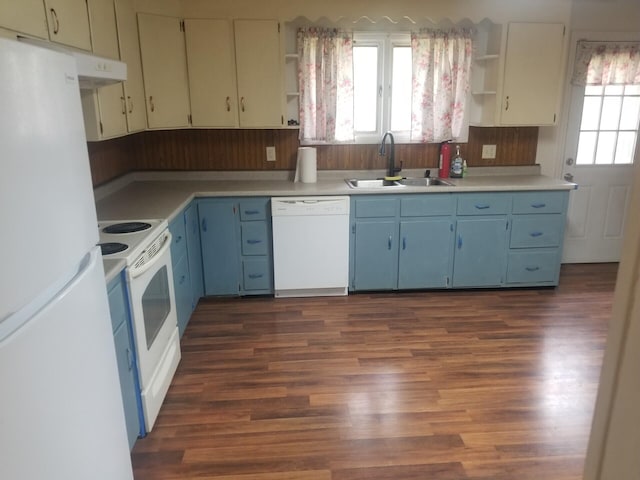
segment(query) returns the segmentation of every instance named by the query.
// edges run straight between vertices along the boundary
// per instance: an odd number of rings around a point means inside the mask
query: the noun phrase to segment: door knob
[[[574,176],[570,173],[566,173],[564,176],[564,180],[569,182],[573,182]]]

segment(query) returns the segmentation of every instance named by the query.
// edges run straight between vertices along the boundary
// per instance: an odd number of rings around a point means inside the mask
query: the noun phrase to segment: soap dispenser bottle
[[[463,166],[464,162],[461,156],[460,151],[460,146],[456,144],[456,153],[454,157],[451,162],[451,166],[450,177],[455,178],[462,178],[463,174]]]

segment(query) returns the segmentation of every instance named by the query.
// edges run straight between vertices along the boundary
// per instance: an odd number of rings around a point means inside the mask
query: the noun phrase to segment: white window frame
[[[399,32],[395,33],[381,32],[354,32],[354,47],[374,46],[378,47],[378,94],[376,100],[376,132],[370,132],[354,131],[354,144],[374,144],[379,142],[383,134],[390,129],[391,120],[392,88],[392,74],[393,48],[397,46],[411,47],[411,42],[410,32]],[[400,143],[410,143],[410,130],[406,131],[393,131],[395,142]]]

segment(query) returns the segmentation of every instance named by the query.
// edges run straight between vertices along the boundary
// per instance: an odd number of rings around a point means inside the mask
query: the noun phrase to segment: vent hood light
[[[23,37],[18,37],[18,40],[37,46],[54,50],[73,56],[76,60],[76,65],[78,76],[78,82],[81,89],[94,89],[126,80],[127,76],[127,67],[125,63],[119,61],[69,49],[49,42]]]

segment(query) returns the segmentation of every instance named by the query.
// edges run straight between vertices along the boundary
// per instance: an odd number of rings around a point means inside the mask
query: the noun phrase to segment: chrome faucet
[[[391,131],[387,131],[382,138],[379,150],[379,155],[384,157],[385,153],[385,143],[388,136],[390,143],[390,150],[388,156],[388,163],[386,175],[385,179],[391,179],[396,176],[396,174],[400,172],[402,168],[395,166],[395,144],[393,135]]]

